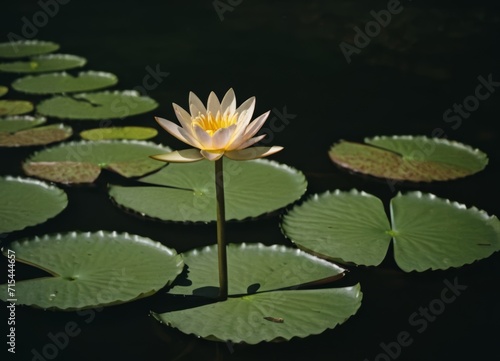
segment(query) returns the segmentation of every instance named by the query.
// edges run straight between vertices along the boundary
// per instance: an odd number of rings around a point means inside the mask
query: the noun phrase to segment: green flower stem
[[[219,296],[220,300],[226,300],[228,296],[228,281],[227,260],[225,234],[225,206],[224,191],[223,168],[223,157],[222,157],[215,161],[215,179],[216,191],[217,213],[217,235],[218,253],[219,275]]]

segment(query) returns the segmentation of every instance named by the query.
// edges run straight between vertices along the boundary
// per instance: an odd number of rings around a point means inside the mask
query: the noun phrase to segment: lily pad
[[[488,162],[487,156],[479,150],[457,142],[438,138],[428,138],[424,136],[385,136],[364,139],[367,144],[342,141],[332,146],[328,154],[333,162],[341,166],[357,172],[383,178],[417,182],[444,181],[468,176],[478,172],[485,168]]]
[[[14,250],[17,261],[29,264],[47,271],[51,276],[21,281],[17,280],[15,287],[17,303],[46,309],[71,310],[113,305],[127,302],[151,295],[172,282],[183,269],[183,260],[175,251],[147,238],[123,233],[99,231],[94,233],[86,232],[82,233],[74,232],[63,234],[47,235],[31,239],[13,242],[4,251],[4,255]],[[8,298],[7,283],[0,286],[0,297],[4,302]]]
[[[8,116],[6,117],[0,118],[0,132],[14,132],[27,129],[32,128],[38,125],[44,124],[46,121],[46,117],[36,116],[37,117],[31,116]]]
[[[1,97],[8,93],[8,89],[9,91],[8,87],[5,86],[1,86],[0,84],[0,97]]]
[[[159,172],[140,179],[146,185],[133,187],[111,186],[109,192],[114,201],[124,207],[150,217],[166,221],[193,222],[211,222],[216,220],[216,212],[214,170],[214,162],[203,160],[198,162],[182,164],[171,163]],[[226,220],[241,220],[258,216],[279,210],[300,198],[305,192],[307,185],[306,179],[301,172],[290,167],[269,160],[235,161],[228,159],[224,159],[224,175]],[[150,187],[147,183],[155,185]]]
[[[118,82],[118,78],[113,74],[104,72],[90,71],[81,72],[74,76],[65,72],[45,74],[34,76],[27,76],[16,80],[12,83],[12,87],[16,90],[22,92],[36,94],[42,94],[65,93],[89,91],[105,88],[114,85]]]
[[[125,90],[127,91],[109,91],[90,93],[81,93],[71,96],[57,96],[40,102],[37,108],[39,113],[48,116],[65,119],[96,120],[122,118],[148,112],[158,107],[157,102],[151,98],[145,96],[141,96],[137,91]]]
[[[407,272],[443,269],[462,266],[487,257],[500,249],[500,223],[496,216],[491,216],[473,207],[468,209],[464,205],[419,192],[410,192],[404,195],[400,193],[390,201],[391,226],[388,221],[381,201],[371,195],[354,190],[350,192],[329,192],[311,197],[301,205],[293,208],[288,214],[283,217],[282,228],[285,234],[301,248],[327,259],[354,263],[360,265],[379,265],[383,260],[392,238],[394,245],[395,261],[401,269]]]
[[[4,63],[0,63],[0,71],[16,73],[35,73],[59,71],[66,70],[74,68],[81,67],[86,64],[86,59],[78,56],[66,54],[51,54],[47,55],[42,55],[33,57],[28,61],[19,61]]]
[[[3,177],[0,180],[0,234],[19,230],[42,223],[60,213],[66,207],[68,202],[67,197],[64,191],[56,187],[37,180],[21,178]]]
[[[131,139],[142,140],[149,139],[155,137],[158,133],[156,129],[150,127],[132,126],[128,126],[124,127],[117,127],[97,128],[83,131],[79,134],[83,139],[92,140],[115,139]]]
[[[67,139],[72,135],[72,128],[64,125],[65,124],[54,124],[52,125],[44,126],[31,129],[23,130],[14,133],[0,132],[0,147],[15,147],[26,146],[45,145]]]
[[[99,174],[98,170],[105,169],[114,171],[125,177],[137,177],[160,169],[165,164],[148,158],[151,155],[160,152],[170,151],[170,149],[154,143],[142,141],[101,141],[97,142],[85,141],[67,143],[38,152],[33,155],[23,164],[23,168],[26,173],[40,178],[62,183],[87,183],[94,180]],[[80,163],[80,166],[72,163]]]
[[[22,100],[0,100],[0,116],[4,116],[17,115],[28,113],[33,111],[34,107],[32,103],[28,101]]]
[[[253,344],[264,342],[288,340],[294,337],[304,337],[320,333],[344,322],[359,309],[362,297],[359,284],[351,287],[312,289],[299,289],[306,284],[310,288],[317,282],[330,282],[341,277],[345,270],[331,263],[297,250],[281,246],[265,246],[261,244],[228,244],[229,297],[226,301],[212,303],[207,305],[154,315],[158,320],[187,334],[191,334],[211,340]],[[187,280],[182,280],[170,290],[171,293],[190,294],[200,296],[216,296],[218,287],[217,246],[212,246],[188,252],[182,255],[188,267]]]
[[[10,42],[0,43],[0,57],[7,58],[19,58],[26,57],[48,53],[55,51],[59,49],[59,45],[55,43],[46,41],[32,40],[22,40],[20,41],[14,41]]]

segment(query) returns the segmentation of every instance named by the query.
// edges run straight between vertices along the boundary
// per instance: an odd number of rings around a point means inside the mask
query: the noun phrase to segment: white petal
[[[270,111],[268,111],[260,116],[250,123],[246,129],[243,138],[248,139],[252,137],[261,129],[268,117],[270,113]]]
[[[239,150],[229,151],[225,152],[224,155],[229,158],[235,160],[248,160],[265,157],[281,151],[284,148],[280,146],[273,146],[271,147],[252,147]]]
[[[238,150],[242,149],[247,148],[258,142],[263,139],[266,135],[267,134],[263,134],[263,135],[258,136],[247,140],[243,143],[238,146],[237,148]]]
[[[190,92],[189,95],[189,102],[190,112],[192,117],[195,117],[199,115],[199,113],[206,114],[207,111],[204,105],[198,97],[192,92]]]
[[[182,127],[189,131],[191,127],[192,118],[191,118],[190,114],[181,107],[174,103],[173,102],[173,107],[176,115]]]
[[[180,127],[174,123],[165,119],[157,117],[155,117],[155,119],[159,124],[159,125],[172,135],[178,139],[188,144],[192,145],[185,135],[185,132],[183,132],[183,128]]]
[[[184,149],[186,150],[174,151],[169,153],[151,156],[150,157],[154,159],[166,162],[180,163],[193,162],[201,160],[204,158],[200,153],[199,149]]]
[[[250,119],[254,111],[255,105],[255,97],[252,97],[248,99],[237,108],[236,111],[237,112],[241,115],[243,111],[248,111],[249,113],[249,115]]]
[[[212,113],[213,117],[214,116],[218,113],[216,112],[220,112],[221,108],[219,100],[214,92],[211,92],[209,95],[207,103],[207,110]]]
[[[235,124],[228,127],[219,129],[212,136],[212,148],[215,149],[225,149],[229,142],[236,128]]]
[[[196,139],[200,145],[200,149],[213,149],[212,144],[212,138],[205,130],[198,126],[194,126],[194,131]]]
[[[227,114],[232,114],[235,112],[236,108],[236,101],[235,94],[232,88],[227,91],[227,92],[222,100],[221,105],[221,112],[222,114],[229,113]]]
[[[200,152],[203,156],[205,158],[209,160],[214,161],[220,159],[224,154],[224,152],[216,152],[204,150],[200,150],[202,151]]]
[[[186,143],[196,148],[201,148],[201,145],[199,141],[197,140],[196,135],[192,130],[192,133],[194,134],[189,133],[186,129],[182,128],[178,128],[179,132],[187,141]]]

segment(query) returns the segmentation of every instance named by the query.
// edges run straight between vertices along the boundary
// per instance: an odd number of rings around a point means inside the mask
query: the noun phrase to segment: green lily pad
[[[56,187],[37,180],[20,178],[6,177],[0,178],[0,234],[19,230],[42,223],[60,213],[66,207],[68,202],[67,197],[64,191]]]
[[[92,140],[115,139],[131,139],[142,140],[149,139],[155,137],[158,133],[156,129],[150,127],[130,126],[125,127],[119,127],[97,128],[83,131],[79,134],[83,139]]]
[[[350,317],[356,313],[361,304],[362,295],[359,285],[336,289],[294,290],[259,293],[236,298],[230,298],[223,302],[217,302],[203,306],[159,314],[152,314],[155,318],[169,326],[174,327],[186,334],[191,334],[210,340],[238,343],[255,344],[262,342],[279,341],[287,341],[295,337],[303,338],[312,335],[316,335],[343,323]]]
[[[43,101],[39,103],[37,109],[39,113],[48,116],[65,119],[94,120],[123,118],[151,111],[158,106],[157,102],[151,98],[144,96],[135,91],[127,90],[129,91],[108,91],[92,93],[81,93],[71,96],[57,96]]]
[[[216,220],[216,210],[214,176],[215,171],[214,163],[206,160],[193,163],[179,164],[173,163],[156,173],[139,180],[145,183],[149,183],[156,186],[136,186],[132,187],[114,186],[109,187],[109,193],[116,203],[124,207],[153,218],[168,221],[212,222]],[[306,179],[301,172],[290,167],[269,160],[235,161],[228,159],[224,159],[225,210],[227,220],[240,220],[260,216],[264,214],[276,211],[299,199],[305,192],[307,185]]]
[[[14,133],[0,132],[0,147],[13,147],[26,146],[45,145],[56,142],[62,141],[68,138],[72,135],[72,128],[64,125],[65,124],[56,124],[18,131]]]
[[[331,278],[342,278],[346,270],[334,264],[309,254],[300,250],[278,245],[268,246],[261,244],[229,244],[227,247],[229,295],[238,295],[275,290],[292,287],[320,280]],[[172,288],[170,293],[174,294],[191,295],[210,297],[217,297],[219,284],[218,263],[218,250],[216,244],[202,248],[190,251],[182,254],[185,262],[188,267],[188,282],[181,282]]]
[[[384,136],[365,139],[365,144],[342,141],[332,146],[329,152],[330,159],[338,165],[360,173],[382,178],[419,182],[444,181],[468,176],[478,172],[485,168],[488,162],[487,156],[479,150],[460,143],[438,138],[428,138],[424,136]]]
[[[17,115],[28,113],[33,111],[34,107],[32,103],[28,101],[22,100],[0,100],[0,116],[4,116]]]
[[[0,84],[0,97],[1,97],[8,93],[9,88],[5,86],[1,86]]]
[[[46,309],[71,310],[113,305],[127,302],[153,294],[173,281],[183,268],[182,258],[173,250],[147,238],[123,233],[99,231],[94,233],[87,232],[83,233],[72,232],[64,234],[48,235],[31,239],[13,242],[4,251],[5,256],[15,251],[16,260],[42,269],[48,272],[51,276],[27,280],[16,281],[15,290],[16,303]],[[8,284],[2,284],[0,288],[0,297],[4,302],[8,297]]]
[[[101,141],[97,142],[85,141],[67,143],[43,150],[33,155],[23,164],[23,168],[26,173],[40,178],[62,183],[86,183],[95,180],[99,173],[97,168],[112,170],[125,177],[137,177],[160,169],[165,164],[149,158],[149,155],[158,154],[158,152],[167,152],[171,149],[154,143],[142,141]],[[71,163],[79,163],[84,165],[79,166]]]
[[[304,337],[322,332],[344,322],[359,309],[362,297],[359,285],[341,288],[299,289],[306,284],[309,288],[315,285],[333,281],[342,277],[345,271],[340,267],[299,250],[277,245],[267,246],[260,244],[229,244],[227,249],[229,297],[226,301],[213,303],[199,307],[184,309],[160,314],[154,313],[154,317],[160,321],[183,332],[212,340],[254,344],[265,341],[289,340],[294,337]],[[178,285],[173,286],[169,293],[210,297],[218,295],[217,245],[211,246],[187,252],[182,254],[188,270],[187,279],[179,279]]]
[[[28,61],[19,61],[4,63],[0,63],[0,71],[16,73],[35,73],[59,71],[80,67],[86,64],[86,59],[78,56],[66,54],[51,54],[47,55],[42,55],[33,57]]]
[[[321,195],[315,195],[299,206],[293,208],[283,219],[281,227],[286,235],[301,248],[328,259],[340,260],[361,265],[380,265],[392,239],[394,244],[395,261],[401,269],[407,272],[443,269],[462,266],[487,257],[500,249],[500,223],[496,216],[490,216],[474,207],[468,209],[463,205],[420,192],[411,192],[404,195],[400,193],[391,200],[391,226],[386,218],[385,212],[381,202],[373,196],[355,191],[347,192],[338,192],[333,193],[327,192]]]
[[[16,132],[22,130],[28,129],[46,123],[46,117],[36,116],[37,117],[31,116],[8,116],[6,117],[0,118],[0,132]]]
[[[65,72],[45,74],[34,76],[27,76],[16,80],[12,83],[12,87],[16,90],[22,92],[36,94],[42,94],[65,93],[89,91],[105,88],[114,85],[118,82],[118,78],[113,74],[104,72],[90,71],[81,72],[74,76]]]
[[[22,40],[20,41],[14,41],[10,42],[0,43],[0,57],[7,58],[19,58],[26,57],[43,54],[55,51],[59,49],[59,45],[55,43],[46,41],[32,40]]]

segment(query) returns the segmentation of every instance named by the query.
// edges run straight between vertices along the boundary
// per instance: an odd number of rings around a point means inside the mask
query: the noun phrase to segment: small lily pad
[[[468,176],[478,172],[485,168],[488,162],[487,156],[479,150],[460,143],[438,138],[428,138],[424,136],[395,136],[389,137],[385,136],[365,139],[365,144],[342,141],[332,146],[329,152],[330,159],[338,165],[357,172],[383,178],[398,180],[418,182],[444,181]]]
[[[144,96],[135,91],[128,90],[126,91],[109,91],[90,93],[81,93],[71,96],[57,96],[43,101],[39,103],[37,109],[39,113],[48,116],[65,119],[94,120],[123,118],[151,111],[158,106],[157,102],[151,98]]]
[[[193,163],[179,164],[173,163],[158,172],[140,179],[144,186],[125,187],[121,186],[111,186],[109,192],[114,201],[120,205],[146,216],[166,221],[190,222],[210,222],[216,220],[215,184],[214,177],[215,170],[213,162],[205,160]],[[227,220],[240,220],[256,217],[276,211],[299,199],[305,192],[307,185],[305,177],[301,172],[288,166],[263,159],[248,161],[235,161],[228,159],[224,159],[225,210]]]
[[[34,76],[27,76],[16,80],[12,83],[12,87],[16,90],[22,92],[36,94],[42,94],[65,93],[89,91],[105,88],[114,85],[118,82],[118,78],[113,74],[104,72],[90,71],[81,72],[74,76],[65,72],[45,74]]]
[[[5,86],[1,86],[0,84],[0,97],[1,97],[8,93],[9,88]]]
[[[56,142],[62,141],[68,138],[72,135],[72,128],[64,125],[65,124],[55,124],[51,125],[45,126],[19,131],[14,133],[0,132],[0,147],[15,147],[26,146],[45,145]]]
[[[22,130],[28,129],[45,123],[47,118],[39,116],[33,117],[35,116],[8,116],[6,117],[0,118],[0,132],[16,132]]]
[[[198,307],[183,309],[154,315],[158,320],[187,334],[191,334],[211,340],[239,343],[255,344],[262,342],[289,340],[294,337],[305,337],[323,332],[340,324],[356,313],[360,306],[362,297],[359,284],[351,287],[311,289],[299,289],[306,285],[310,288],[316,283],[320,284],[332,282],[343,276],[345,269],[299,250],[277,245],[267,246],[260,244],[229,244],[227,248],[229,299]],[[184,253],[183,257],[187,266],[187,279],[181,279],[173,286],[169,293],[210,297],[218,295],[217,245],[214,245]]]
[[[172,282],[183,269],[183,260],[175,251],[147,238],[123,233],[99,231],[93,233],[89,232],[48,235],[13,242],[4,250],[4,254],[14,251],[18,262],[22,262],[46,270],[51,276],[21,281],[17,280],[15,284],[17,303],[45,309],[55,309],[65,311],[113,305],[127,302],[151,295]],[[4,284],[0,286],[0,299],[6,302],[8,285]]]
[[[15,41],[0,43],[0,57],[7,58],[20,58],[49,53],[55,51],[59,49],[59,45],[53,42],[34,40],[22,40],[18,41]]]
[[[131,139],[142,140],[149,139],[155,137],[158,133],[156,129],[150,127],[130,126],[125,127],[119,127],[97,128],[83,131],[79,134],[83,139],[92,140],[115,139]]]
[[[33,57],[27,61],[19,61],[4,63],[0,63],[0,71],[16,73],[35,73],[59,71],[66,70],[74,68],[81,67],[86,64],[86,59],[78,56],[66,54],[51,54],[47,55],[42,55]]]
[[[301,205],[295,207],[283,217],[282,228],[285,234],[301,248],[327,259],[354,263],[360,265],[379,265],[383,260],[392,238],[394,245],[394,257],[400,268],[407,272],[443,269],[462,266],[487,257],[500,249],[500,223],[496,216],[491,216],[473,207],[468,209],[464,205],[419,192],[400,193],[391,200],[391,225],[387,219],[382,202],[374,196],[354,190],[350,192],[327,192],[321,195],[314,195]]]
[[[66,207],[68,202],[67,197],[64,191],[54,186],[49,185],[41,181],[31,179],[7,177],[2,177],[0,180],[0,234],[19,230],[42,223],[60,213]]]
[[[0,116],[4,116],[17,115],[28,113],[33,111],[34,107],[32,103],[28,101],[22,100],[0,100]]]
[[[150,142],[140,141],[101,141],[97,142],[85,141],[67,143],[38,152],[29,158],[23,165],[23,169],[27,174],[41,178],[62,183],[87,183],[96,179],[100,169],[112,170],[125,177],[137,177],[158,170],[165,164],[151,159],[148,156],[160,152],[170,151],[169,148]],[[80,166],[73,163],[80,163]]]

